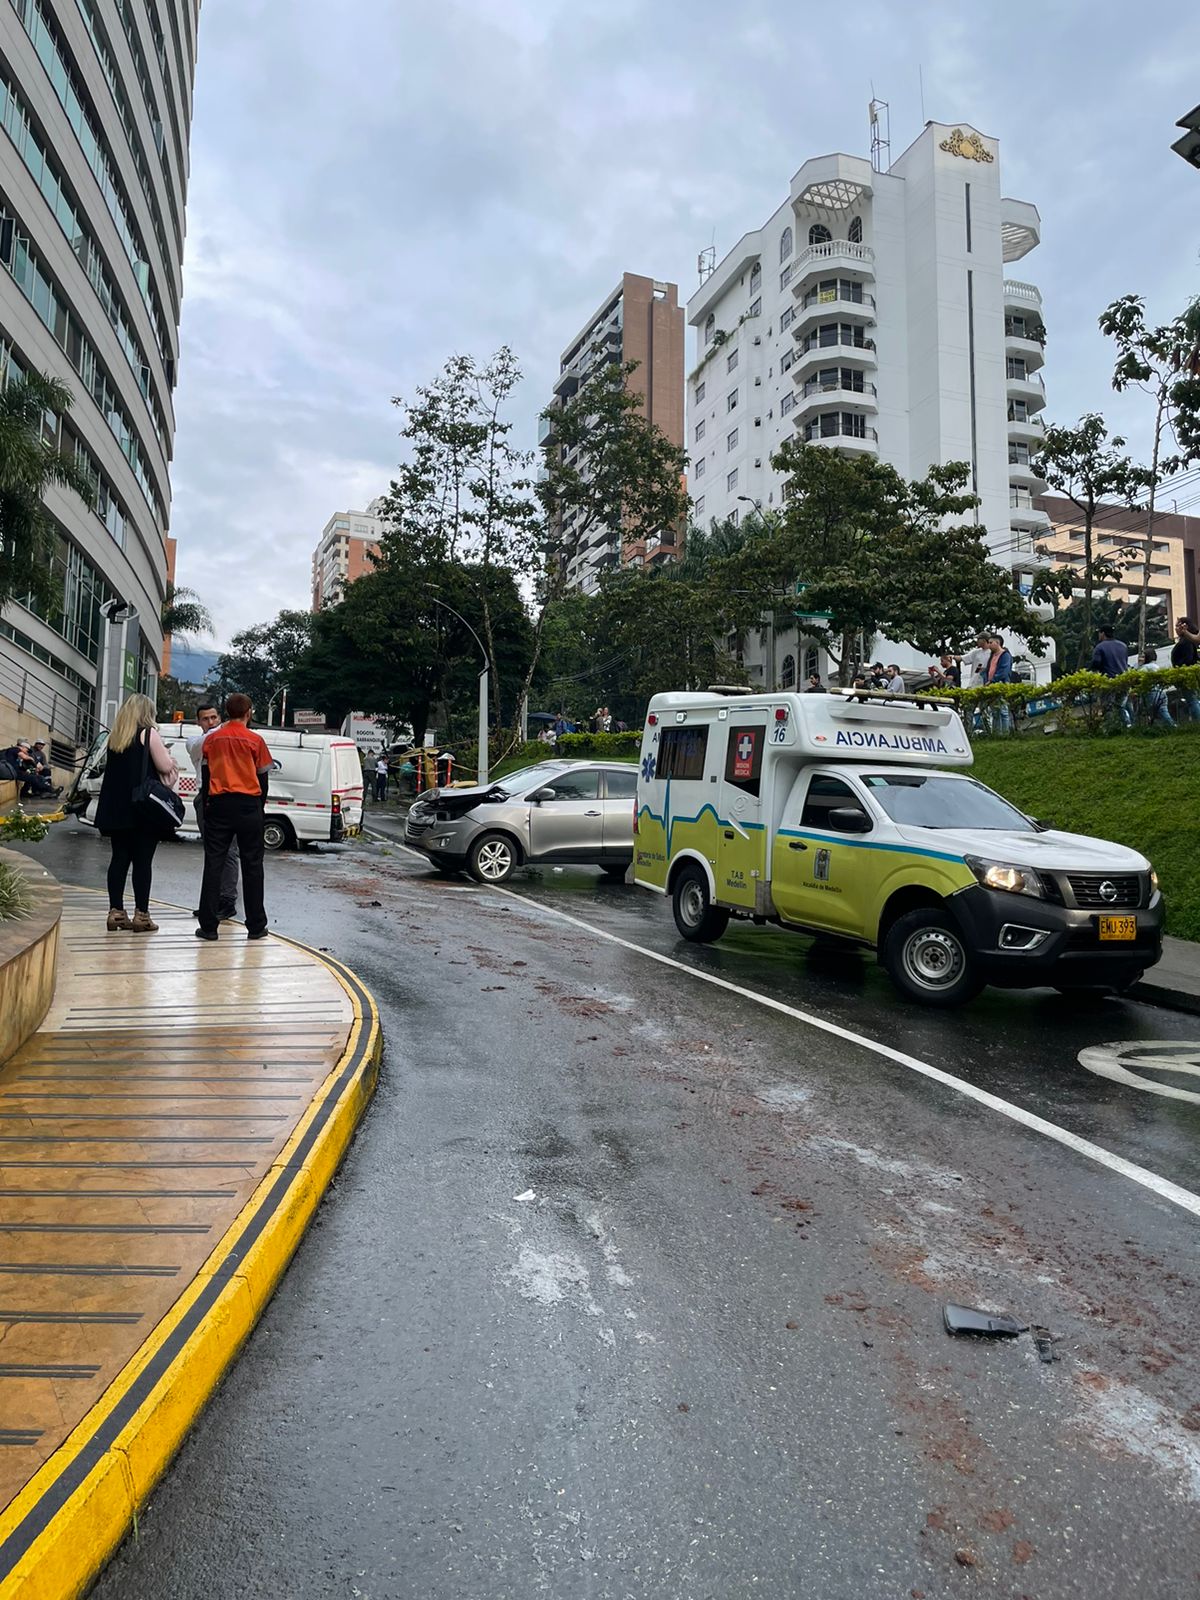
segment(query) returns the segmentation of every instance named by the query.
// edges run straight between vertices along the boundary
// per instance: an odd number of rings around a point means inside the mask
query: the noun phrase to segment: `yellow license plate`
[[[1126,941],[1135,939],[1137,930],[1136,917],[1108,915],[1099,917],[1099,937],[1101,941]]]

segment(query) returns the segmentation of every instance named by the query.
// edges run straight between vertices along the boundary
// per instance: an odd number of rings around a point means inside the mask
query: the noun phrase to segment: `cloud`
[[[519,397],[521,440],[530,445],[563,347],[625,269],[673,279],[691,293],[698,250],[715,241],[719,256],[784,200],[791,175],[808,157],[839,149],[866,154],[871,90],[890,102],[894,155],[920,131],[922,77],[925,116],[969,120],[1000,139],[1006,192],[1035,201],[1043,218],[1043,244],[1019,270],[1042,287],[1047,313],[1050,414],[1061,419],[1103,408],[1138,441],[1137,406],[1110,397],[1111,351],[1094,326],[1098,311],[1120,292],[1144,292],[1156,317],[1172,314],[1198,285],[1200,177],[1170,151],[1174,120],[1195,100],[1183,66],[1200,55],[1200,21],[1170,0],[1143,3],[1132,31],[1125,5],[1019,1],[988,11],[932,0],[798,10],[780,0],[654,0],[445,0],[433,7],[374,0],[243,0],[202,9],[192,160],[173,515],[181,577],[211,604],[222,643],[237,629],[308,601],[311,548],[334,510],[360,508],[389,482],[399,450],[393,398],[433,376],[448,355],[513,345],[528,375]]]

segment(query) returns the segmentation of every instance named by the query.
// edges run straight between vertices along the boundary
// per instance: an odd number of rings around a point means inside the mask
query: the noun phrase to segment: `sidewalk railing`
[[[1075,672],[1046,685],[1010,683],[992,684],[940,693],[953,700],[975,735],[1019,736],[1031,732],[1054,734],[1086,733],[1200,723],[1200,666],[1155,670],[1133,669],[1115,678],[1089,671]]]

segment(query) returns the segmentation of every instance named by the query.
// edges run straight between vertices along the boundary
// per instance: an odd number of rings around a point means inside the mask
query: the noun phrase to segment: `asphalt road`
[[[278,929],[335,952],[374,988],[387,1038],[381,1089],[337,1182],[249,1345],[96,1592],[106,1600],[306,1600],[310,1597],[731,1600],[742,1595],[857,1600],[989,1594],[1041,1600],[1194,1596],[1200,1583],[1200,1250],[1197,1220],[1169,1185],[1200,1192],[1200,1104],[1113,1082],[1079,1065],[1080,1050],[1153,1039],[1165,1055],[1200,1035],[1200,1021],[1138,1005],[992,993],[950,1017],[906,1008],[869,961],[821,958],[795,937],[752,929],[699,952],[679,945],[665,904],[581,870],[523,876],[508,894],[437,879],[402,848],[366,844],[271,860],[267,906]],[[1058,1360],[1043,1365],[1030,1341],[952,1340],[940,1321],[947,1299],[1003,1310],[1052,1330]],[[95,836],[67,824],[34,851],[68,881],[101,883],[105,852]],[[182,843],[159,851],[155,892],[170,900],[194,899],[200,852]],[[1138,1165],[1132,1176],[1072,1148],[1074,1137]],[[866,1042],[761,1004],[763,995]],[[1150,1079],[1187,1087],[1188,1077],[1150,1066]],[[1013,1118],[1046,1118],[1069,1142]],[[1010,1113],[970,1097],[970,1088],[1001,1098]]]

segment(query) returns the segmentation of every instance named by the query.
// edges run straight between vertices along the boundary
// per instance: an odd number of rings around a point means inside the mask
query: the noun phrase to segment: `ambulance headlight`
[[[1040,876],[1035,870],[1006,863],[966,855],[965,862],[975,875],[980,885],[987,889],[1028,895],[1039,898],[1045,898],[1045,890]]]

